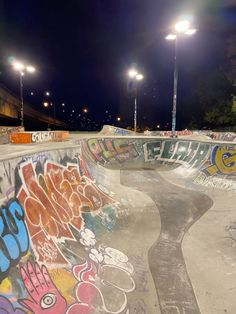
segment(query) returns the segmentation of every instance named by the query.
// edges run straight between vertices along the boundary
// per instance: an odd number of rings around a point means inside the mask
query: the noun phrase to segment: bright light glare
[[[84,113],[87,113],[88,111],[87,107],[86,109],[85,107],[83,110]]]
[[[49,106],[48,102],[44,102],[43,105],[44,107],[48,107]]]
[[[117,117],[117,121],[120,121],[122,119],[119,117]]]
[[[138,73],[137,70],[133,69],[131,69],[130,71],[129,69],[128,75],[130,78],[134,78]]]
[[[166,36],[166,40],[175,40],[177,36],[174,34],[170,34]]]
[[[175,30],[180,33],[185,33],[190,27],[190,22],[187,20],[183,20],[178,22],[177,22],[175,26]]]
[[[188,29],[184,34],[188,35],[192,35],[196,33],[198,31],[195,29]]]
[[[46,91],[48,92],[45,92],[46,97],[47,96],[50,96],[50,92]]]
[[[143,75],[141,74],[137,74],[136,76],[136,80],[140,81],[141,80],[143,79]]]
[[[37,70],[32,66],[27,66],[26,68],[27,72],[32,73],[33,73]]]
[[[22,71],[24,69],[24,65],[22,63],[18,62],[13,62],[13,68],[18,71]]]

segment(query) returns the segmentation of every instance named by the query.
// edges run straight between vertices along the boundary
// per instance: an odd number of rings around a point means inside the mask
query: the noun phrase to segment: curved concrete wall
[[[0,164],[0,197],[1,201],[0,222],[0,313],[163,313],[223,313],[220,305],[215,309],[217,302],[217,292],[213,290],[209,303],[198,293],[206,283],[199,282],[192,266],[192,253],[186,241],[187,250],[183,252],[183,240],[188,233],[188,240],[195,241],[194,233],[190,232],[201,218],[200,223],[216,202],[208,189],[213,189],[219,199],[225,199],[225,192],[234,197],[236,168],[235,163],[236,145],[161,138],[91,138],[78,142],[78,147],[44,151],[29,155],[22,154],[17,158],[4,160]],[[225,307],[234,311],[236,307],[227,300],[232,297],[224,295],[225,291],[223,286],[221,292],[226,302]],[[229,282],[224,270],[219,280],[219,285],[224,277],[227,287]],[[207,266],[202,269],[203,274],[208,272]],[[227,233],[234,229],[229,227]],[[196,257],[194,262],[199,263]]]

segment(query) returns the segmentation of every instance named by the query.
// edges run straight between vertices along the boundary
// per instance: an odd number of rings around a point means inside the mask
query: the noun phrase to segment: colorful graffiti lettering
[[[135,147],[133,143],[124,142],[123,140],[119,139],[109,139],[107,138],[102,140],[98,139],[90,139],[86,142],[83,143],[83,147],[85,152],[93,159],[95,158],[95,160],[101,163],[104,163],[109,161],[113,159],[122,162],[126,161],[126,160],[134,158],[138,156],[138,154]]]
[[[29,239],[28,234],[24,220],[24,212],[20,204],[15,200],[10,200],[6,205],[0,208],[0,281],[5,278],[12,264],[16,264],[20,259],[23,256],[27,253],[29,245]]]
[[[36,263],[33,265],[29,260],[26,267],[21,267],[21,276],[24,283],[26,289],[31,299],[25,299],[19,300],[19,303],[34,313],[39,314],[54,314],[52,313],[64,314],[66,310],[67,306],[66,300],[63,297],[59,292],[52,281],[47,269],[44,265],[40,268],[40,266]]]
[[[74,298],[69,304],[54,283],[45,265],[39,266],[39,264],[28,261],[24,267],[20,267],[21,277],[28,295],[28,296],[17,301],[25,308],[36,314],[50,314],[54,313],[63,314],[75,314],[79,313],[84,314],[89,314],[96,313],[99,308],[104,313],[121,313],[128,308],[127,294],[135,290],[135,284],[132,276],[134,269],[126,255],[119,250],[101,245],[97,249],[95,246],[97,242],[94,233],[90,230],[86,228],[80,231],[81,243],[85,248],[88,253],[88,258],[84,263],[73,266],[72,271],[75,279]],[[116,302],[112,302],[115,298]]]
[[[76,241],[70,227],[80,230],[83,225],[82,212],[95,212],[114,201],[111,198],[95,185],[93,181],[85,176],[81,176],[79,168],[77,164],[70,164],[66,167],[52,162],[47,161],[44,166],[44,173],[37,173],[32,162],[27,162],[21,165],[20,171],[20,175],[22,182],[22,186],[17,196],[22,205],[25,209],[26,222],[30,235],[33,249],[38,262],[53,266],[54,265],[69,266],[70,264],[59,248],[58,244],[67,240]]]
[[[197,167],[207,159],[209,152],[209,148],[210,148],[209,144],[205,143],[201,143],[185,141],[176,141],[170,140],[162,141],[151,141],[143,144],[144,156],[146,162],[150,161],[157,160],[172,162],[177,162],[188,165],[190,167]]]
[[[211,158],[211,165],[204,170],[204,172],[211,176],[216,174],[231,175],[236,173],[236,146],[229,147],[225,146],[222,147],[217,145],[212,149]]]

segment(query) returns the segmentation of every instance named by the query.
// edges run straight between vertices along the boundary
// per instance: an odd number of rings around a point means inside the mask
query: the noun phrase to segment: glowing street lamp
[[[50,92],[48,91],[46,91],[45,94],[48,98],[50,96]]]
[[[177,36],[174,34],[170,34],[166,36],[166,39],[169,40],[175,40]]]
[[[135,82],[136,81],[142,81],[144,77],[141,73],[138,72],[135,68],[131,68],[128,72],[128,75],[131,80]],[[134,130],[136,133],[137,129],[137,93],[138,95],[137,91],[138,87],[136,83],[135,85],[135,89],[134,106]]]
[[[177,22],[174,27],[177,33],[183,33],[187,31],[187,29],[188,31],[190,27],[190,23],[189,20],[181,20]]]
[[[35,67],[34,67],[30,65],[25,65],[21,62],[15,60],[15,61],[12,62],[12,65],[13,69],[19,73],[20,91],[20,96],[21,106],[20,115],[21,125],[23,128],[24,124],[24,107],[23,90],[23,77],[25,74],[25,72],[31,73],[31,74],[35,72],[36,71]]]
[[[86,108],[84,108],[83,111],[83,113],[88,113],[88,109]]]
[[[33,73],[37,70],[32,66],[26,66],[26,68],[27,72],[32,73]]]
[[[175,40],[175,46],[174,67],[174,80],[173,95],[173,99],[172,120],[172,137],[176,137],[176,114],[177,98],[178,78],[178,62],[177,58],[178,52],[178,45],[179,37],[184,35],[188,35],[189,36],[194,35],[197,31],[196,29],[192,28],[189,20],[180,20],[175,24],[174,28],[174,32],[169,34],[166,36],[166,40],[170,41]]]
[[[136,69],[130,69],[128,72],[128,76],[131,78],[135,78],[136,77],[138,73]]]

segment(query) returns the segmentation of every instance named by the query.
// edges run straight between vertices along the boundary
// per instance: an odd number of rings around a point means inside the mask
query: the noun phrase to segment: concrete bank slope
[[[58,314],[117,313],[205,314],[236,313],[234,298],[236,283],[236,224],[235,145],[181,139],[109,137],[86,138],[52,147],[40,146],[38,151],[20,151],[0,160],[0,313],[54,313]]]

